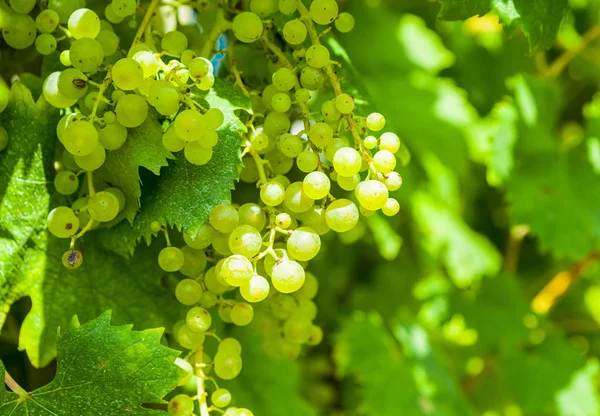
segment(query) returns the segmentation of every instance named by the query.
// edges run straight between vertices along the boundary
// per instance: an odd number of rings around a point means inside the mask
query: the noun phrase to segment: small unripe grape
[[[319,159],[317,154],[310,151],[303,151],[297,156],[296,163],[300,171],[307,173],[311,172],[317,169],[318,165]]]
[[[237,339],[230,337],[221,340],[218,346],[218,352],[228,352],[235,355],[241,355],[242,351],[242,347],[240,343]]]
[[[271,103],[273,110],[282,113],[286,112],[290,109],[291,105],[291,99],[287,93],[281,92],[277,92],[273,97]]]
[[[327,100],[322,104],[321,109],[321,113],[323,117],[326,122],[337,122],[341,117],[341,113],[338,111],[334,100]]]
[[[179,394],[171,399],[168,406],[168,414],[171,416],[192,416],[194,409],[194,402],[192,398],[187,395],[183,394]]]
[[[241,371],[242,367],[242,360],[240,356],[241,355],[233,354],[228,350],[226,351],[220,351],[215,355],[214,362],[214,366],[215,372],[220,379],[228,380],[232,379],[238,376]]]
[[[115,218],[119,211],[119,202],[115,195],[109,192],[101,191],[90,197],[88,204],[88,211],[91,217],[96,220],[102,222],[108,222]]]
[[[276,206],[280,204],[284,201],[285,195],[285,190],[284,186],[280,183],[276,181],[270,181],[265,184],[261,186],[260,195],[261,200],[265,205],[270,206]]]
[[[337,181],[338,185],[344,190],[349,191],[355,190],[361,180],[359,175],[357,174],[350,177],[341,176],[338,176]]]
[[[238,14],[233,21],[232,28],[235,37],[242,42],[247,43],[251,43],[259,39],[263,31],[263,25],[259,16],[251,12],[243,12]]]
[[[194,279],[184,279],[179,282],[176,287],[175,292],[176,297],[178,301],[184,305],[188,306],[193,305],[199,302],[203,292],[202,286]]]
[[[184,262],[183,266],[179,270],[183,275],[189,277],[194,278],[200,275],[204,270],[206,266],[207,262],[206,253],[202,250],[196,250],[186,245],[184,245],[181,249],[184,255]]]
[[[303,180],[303,190],[306,195],[310,198],[316,200],[324,198],[329,194],[330,187],[330,183],[329,179],[325,173],[316,171],[318,172],[310,172]]]
[[[254,274],[248,282],[240,286],[240,293],[245,300],[249,302],[260,302],[265,299],[268,295],[270,291],[270,286],[268,281],[264,277]]]
[[[286,320],[291,316],[297,311],[298,305],[292,296],[287,295],[283,294],[279,294],[272,300],[270,309],[274,317],[280,320]]]
[[[397,200],[393,198],[389,198],[386,202],[382,209],[383,214],[387,216],[392,216],[396,215],[399,211],[400,210],[400,206]]]
[[[336,0],[314,0],[310,6],[310,17],[318,24],[323,25],[327,25],[333,22],[337,16],[339,9]]]
[[[350,114],[354,109],[355,103],[353,97],[348,94],[341,94],[336,97],[335,102],[336,107],[338,111],[342,114]]]
[[[240,225],[232,231],[229,237],[229,246],[233,254],[239,254],[245,256],[243,257],[251,258],[258,254],[262,246],[262,236],[256,228],[250,225]]]
[[[312,259],[320,252],[321,242],[319,235],[309,227],[300,227],[293,231],[287,241],[287,250],[291,257],[297,260],[303,261],[307,261]]]
[[[305,278],[305,274],[304,270],[300,264],[292,260],[288,260],[275,265],[271,274],[273,286],[281,293],[291,293],[300,289],[304,282]]]
[[[286,213],[281,213],[276,216],[276,220],[275,221],[277,226],[283,229],[285,229],[289,228],[292,222],[292,219],[290,215]]]
[[[213,405],[220,408],[228,406],[230,403],[232,398],[231,393],[226,388],[220,388],[216,390],[211,394],[211,401]]]
[[[307,49],[306,56],[306,60],[308,64],[312,67],[317,68],[323,68],[328,64],[330,59],[330,55],[329,51],[325,46],[321,45],[313,45]]]
[[[200,301],[200,305],[205,308],[211,308],[213,307],[217,304],[218,300],[218,295],[210,291],[204,291],[202,294]]]
[[[301,289],[294,293],[295,298],[301,300],[309,300],[314,299],[318,291],[318,281],[316,277],[311,273],[305,273],[305,281]]]
[[[377,138],[373,136],[367,136],[363,141],[363,143],[366,149],[373,149],[377,146],[378,142]]]
[[[232,308],[231,317],[233,323],[238,326],[245,326],[249,324],[252,320],[254,315],[254,311],[251,305],[243,302],[238,303]]]
[[[344,176],[349,177],[356,175],[360,170],[362,163],[362,159],[358,151],[353,148],[349,147],[344,147],[338,150],[337,150],[333,159],[333,165],[336,171],[340,176]]]
[[[219,306],[218,313],[219,317],[223,322],[228,323],[232,323],[231,316],[231,312],[232,308],[233,307],[228,304],[222,304]]]
[[[333,130],[328,124],[324,123],[316,123],[310,128],[309,137],[310,141],[317,147],[321,148],[327,145],[332,142],[333,138]]]
[[[277,145],[280,151],[286,156],[291,158],[296,157],[302,152],[304,145],[302,139],[294,135],[290,134],[284,134],[279,137]]]
[[[183,235],[185,243],[190,247],[194,249],[200,250],[208,247],[211,243],[216,233],[213,227],[209,223],[204,223],[196,233],[191,234],[186,231]]]
[[[300,76],[300,82],[303,87],[311,91],[315,91],[319,89],[323,84],[325,77],[322,70],[308,66],[302,69]]]
[[[400,145],[400,139],[396,134],[389,132],[382,134],[379,140],[379,148],[382,150],[386,150],[392,153],[398,152]]]
[[[361,206],[369,210],[374,211],[381,209],[385,205],[387,200],[388,200],[389,194],[387,187],[381,182],[377,180],[367,180],[369,181],[361,182],[356,188],[355,195]]]
[[[212,148],[207,148],[202,145],[199,141],[193,141],[187,143],[184,149],[184,154],[187,161],[195,165],[201,166],[207,164],[211,160],[213,153]]]
[[[304,88],[299,88],[301,89],[296,90],[295,95],[296,100],[301,103],[305,103],[310,100],[311,96],[310,91]]]
[[[314,204],[314,200],[310,198],[304,193],[303,188],[303,182],[294,182],[286,189],[285,193],[284,202],[287,208],[291,211],[295,213],[300,213],[308,211]]]
[[[354,27],[355,21],[354,17],[350,13],[344,12],[340,13],[334,23],[337,30],[342,33],[347,33],[351,31]]]
[[[313,346],[320,344],[323,338],[323,331],[319,326],[313,325],[312,324],[310,336],[307,342],[308,345]]]
[[[166,33],[161,41],[161,48],[169,54],[176,56],[180,56],[185,49],[187,49],[188,43],[187,36],[183,33],[177,30]]]
[[[158,258],[159,266],[164,270],[168,272],[174,272],[179,270],[183,266],[184,260],[184,254],[179,248],[175,247],[165,247],[159,252]]]
[[[79,182],[77,177],[75,173],[67,170],[58,173],[54,180],[54,185],[57,191],[58,192],[63,195],[70,195],[76,192],[79,186]]]
[[[100,31],[101,26],[99,17],[93,10],[82,8],[73,12],[70,16],[68,22],[68,30],[75,39],[88,38],[95,38]]]
[[[296,0],[279,0],[278,3],[278,8],[281,13],[288,15],[293,14],[297,9],[297,5]]]
[[[48,55],[55,51],[57,46],[57,42],[55,37],[50,34],[45,33],[38,36],[35,41],[35,47],[37,51],[42,55]]]
[[[212,129],[215,130],[219,128],[223,125],[225,118],[223,112],[217,108],[210,108],[204,115],[204,120],[206,124],[208,129]]]
[[[40,33],[51,33],[55,30],[58,25],[59,21],[59,15],[55,10],[51,9],[46,9],[41,11],[39,15],[36,17],[35,22],[37,29]]]
[[[253,135],[250,141],[253,148],[259,152],[268,148],[269,144],[269,137],[263,132]]]
[[[307,29],[304,23],[298,19],[293,19],[285,24],[283,30],[283,34],[285,41],[291,45],[298,45],[304,42],[307,36]]]
[[[285,321],[283,329],[285,339],[296,344],[302,344],[307,343],[310,337],[312,328],[312,324],[309,320],[294,316]]]
[[[385,126],[385,118],[382,114],[378,113],[372,113],[367,116],[366,121],[366,125],[369,130],[374,131],[378,131],[382,130]]]
[[[297,80],[296,76],[293,71],[288,68],[283,67],[279,69],[273,74],[272,79],[273,86],[278,90],[284,92],[290,91],[296,84]]]
[[[358,223],[359,217],[359,213],[357,207],[353,202],[346,199],[338,199],[329,205],[326,210],[325,215],[327,223],[331,229],[337,232],[345,232],[350,230]]]
[[[153,221],[150,226],[152,232],[155,233],[160,232],[162,228],[161,224],[157,221]]]
[[[77,250],[73,249],[70,249],[64,253],[62,257],[62,262],[64,267],[71,270],[80,267],[83,261],[83,257],[81,253]]]
[[[223,263],[221,270],[222,278],[230,285],[238,287],[248,282],[254,274],[252,263],[245,256],[235,254],[226,258]]]
[[[259,205],[252,203],[246,203],[241,206],[238,210],[239,218],[239,225],[249,225],[253,227],[258,231],[262,231],[266,224],[267,218],[265,212]]]
[[[222,204],[214,207],[211,211],[209,215],[209,221],[211,226],[218,231],[222,233],[228,233],[232,232],[234,228],[238,225],[239,221],[239,215],[236,209],[230,204]]]
[[[396,165],[396,160],[394,154],[386,150],[379,150],[373,157],[373,163],[375,168],[380,172],[384,174],[388,174],[393,171]]]
[[[212,318],[209,312],[205,309],[201,307],[193,307],[187,312],[186,317],[186,324],[192,331],[197,332],[203,332],[207,331],[210,327],[212,323]]]
[[[195,332],[191,330],[187,324],[183,324],[179,329],[176,335],[178,343],[184,348],[193,350],[198,348],[202,346],[204,342],[205,338],[204,332]]]
[[[402,178],[399,173],[395,172],[390,172],[386,178],[385,183],[389,191],[395,191],[399,189],[401,187],[402,183]]]

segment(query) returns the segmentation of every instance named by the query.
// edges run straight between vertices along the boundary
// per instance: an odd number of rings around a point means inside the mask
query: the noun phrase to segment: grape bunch
[[[381,213],[386,216],[398,215],[401,205],[390,195],[402,186],[402,178],[397,171],[397,155],[404,150],[398,135],[386,130],[385,116],[365,110],[362,102],[346,91],[339,72],[343,65],[334,60],[324,38],[353,30],[354,16],[340,11],[336,0],[312,0],[308,8],[302,0],[195,0],[195,16],[210,13],[212,26],[200,48],[183,32],[157,21],[158,0],[139,5],[135,0],[114,0],[96,10],[85,8],[85,0],[50,0],[45,8],[36,8],[35,0],[10,0],[15,16],[1,29],[5,41],[15,49],[34,45],[39,54],[59,54],[64,69],[50,73],[42,85],[45,101],[64,112],[56,128],[60,157],[54,182],[55,190],[71,201],[70,206],[58,206],[48,214],[48,229],[54,236],[71,240],[62,260],[67,269],[79,267],[84,259],[74,245],[81,236],[99,227],[110,227],[121,220],[128,198],[121,189],[94,180],[94,172],[102,167],[109,152],[118,151],[149,118],[158,120],[163,128],[162,143],[169,152],[182,152],[192,168],[200,169],[212,159],[214,147],[219,146],[219,132],[228,127],[222,109],[209,107],[200,97],[213,88],[217,75],[249,98],[253,112],[239,115],[246,128],[241,141],[240,182],[232,197],[235,202],[213,206],[206,222],[197,229],[183,231],[181,236],[156,220],[150,227],[153,234],[167,242],[156,260],[162,270],[182,276],[175,289],[175,298],[189,309],[172,331],[178,345],[191,353],[176,363],[187,372],[180,384],[194,383],[201,387],[195,399],[185,394],[175,395],[168,404],[169,415],[191,416],[198,405],[202,416],[214,411],[229,416],[251,416],[251,410],[231,406],[232,394],[208,375],[213,371],[218,379],[228,381],[238,376],[242,369],[242,345],[233,337],[221,337],[214,328],[213,318],[238,327],[248,326],[262,335],[265,352],[273,357],[294,360],[303,354],[302,347],[320,344],[324,332],[316,323],[319,279],[307,270],[310,262],[321,251],[322,235],[338,233],[342,241],[356,241],[366,233],[362,218]],[[242,58],[253,52],[263,54],[268,73],[257,76],[248,73]],[[123,21],[134,39],[130,46],[122,45]],[[7,93],[0,87],[0,112],[6,107]],[[0,151],[8,142],[6,131],[0,130]],[[216,52],[227,57],[219,66],[212,64]],[[209,337],[217,341],[217,351],[210,357]],[[227,37],[227,50],[218,50],[218,38]],[[210,379],[215,389],[203,384]]]

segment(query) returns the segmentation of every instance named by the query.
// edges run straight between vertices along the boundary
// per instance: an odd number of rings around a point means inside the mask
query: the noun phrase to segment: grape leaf
[[[555,401],[558,408],[558,413],[560,416],[581,415],[592,415],[600,413],[600,405],[596,385],[596,380],[600,370],[600,366],[597,359],[593,358],[588,360],[585,366],[574,373],[568,386],[559,391],[555,397]]]
[[[117,226],[102,232],[100,237],[106,247],[124,256],[131,255],[135,247],[142,237],[149,243],[152,235],[150,228],[151,222],[157,221],[163,224],[191,231],[197,230],[206,220],[212,207],[230,200],[230,192],[238,175],[237,167],[241,162],[240,154],[241,136],[245,131],[245,127],[235,112],[239,110],[249,110],[249,100],[225,82],[217,81],[214,88],[203,98],[212,106],[218,108],[224,113],[225,119],[223,126],[218,130],[219,140],[209,163],[203,166],[196,166],[189,163],[182,154],[177,155],[176,160],[163,172],[150,192],[143,192],[141,203],[142,208],[132,225],[122,222]]]
[[[506,30],[510,32],[520,29],[528,36],[531,50],[549,49],[553,44],[563,19],[569,9],[567,0],[539,0],[535,1],[525,0],[441,0],[442,6],[439,17],[448,20],[462,20],[477,15],[483,15],[493,10],[499,17]]]
[[[134,129],[128,129],[128,136],[126,142],[121,148],[114,151],[108,151],[105,163],[98,171],[94,172],[94,178],[105,182],[120,189],[125,194],[127,201],[125,208],[111,224],[116,224],[125,217],[131,224],[139,208],[141,192],[139,168],[144,167],[156,175],[160,174],[161,167],[167,166],[167,159],[173,159],[172,154],[162,145],[162,129],[156,118],[156,113],[153,109],[143,124]]]
[[[58,336],[57,373],[53,381],[47,385],[21,396],[1,388],[0,399],[0,415],[83,415],[92,413],[99,415],[160,415],[166,412],[141,407],[145,403],[157,403],[178,384],[182,371],[173,363],[179,353],[160,344],[162,330],[150,329],[143,331],[132,331],[130,326],[110,326],[111,313],[107,312],[81,326],[75,315],[64,331],[60,331]],[[0,375],[4,378],[5,367],[0,364]]]

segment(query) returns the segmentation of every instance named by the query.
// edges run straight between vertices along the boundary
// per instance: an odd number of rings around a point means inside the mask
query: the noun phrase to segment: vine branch
[[[10,389],[12,391],[20,396],[23,396],[28,394],[26,390],[21,387],[12,377],[5,369],[5,383]]]
[[[567,50],[555,60],[551,64],[546,71],[545,74],[548,78],[556,78],[561,74],[570,62],[573,59],[587,48],[591,42],[600,37],[600,24],[596,24],[583,34],[580,44],[577,47]]]

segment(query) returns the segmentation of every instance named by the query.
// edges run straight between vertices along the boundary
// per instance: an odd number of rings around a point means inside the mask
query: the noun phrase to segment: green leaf
[[[230,200],[230,193],[238,174],[237,167],[241,162],[240,155],[241,135],[247,130],[235,112],[239,110],[249,110],[249,102],[247,98],[227,84],[218,80],[214,87],[204,98],[211,106],[218,108],[224,113],[225,121],[219,131],[219,142],[214,149],[213,157],[207,165],[197,166],[190,164],[181,153],[159,177],[151,190],[143,192],[141,202],[142,208],[132,225],[123,222],[113,228],[100,232],[100,238],[105,246],[122,255],[131,255],[135,247],[142,237],[149,243],[152,236],[150,225],[153,221],[193,232],[199,228],[207,219],[212,207]]]
[[[401,236],[392,228],[391,224],[379,215],[374,215],[366,219],[367,223],[373,234],[374,239],[379,249],[379,252],[382,257],[387,260],[394,260],[398,255],[402,246],[403,241]]]
[[[94,180],[102,181],[118,188],[123,191],[127,199],[126,207],[111,224],[116,224],[125,217],[131,224],[140,206],[141,182],[139,174],[139,168],[144,167],[156,175],[160,174],[161,167],[167,166],[167,159],[173,159],[171,152],[167,151],[162,143],[162,129],[156,118],[156,114],[153,109],[144,123],[135,129],[128,129],[128,136],[126,142],[120,149],[113,151],[108,151],[105,163],[98,171],[94,172]]]
[[[555,397],[555,401],[558,408],[558,414],[561,416],[569,416],[576,415],[581,416],[598,414],[600,411],[600,406],[597,391],[597,380],[600,368],[597,358],[590,358],[584,367],[574,373],[568,386],[559,391]]]
[[[466,288],[485,275],[495,275],[500,270],[502,258],[496,248],[483,236],[472,230],[461,218],[442,203],[426,193],[420,192],[413,196],[413,215],[418,226],[423,234],[425,248],[445,266],[449,276],[458,287]]]
[[[57,374],[51,383],[20,397],[1,388],[0,403],[0,415],[80,415],[93,413],[99,415],[160,415],[166,412],[141,407],[146,403],[159,403],[168,392],[175,388],[181,376],[181,370],[173,363],[179,353],[160,344],[162,330],[131,331],[131,326],[110,326],[111,313],[107,312],[81,326],[76,316],[58,337]],[[0,371],[2,379],[5,371],[2,365]]]
[[[567,0],[540,0],[536,1],[526,0],[441,0],[442,6],[439,17],[448,20],[462,20],[475,15],[483,15],[492,10],[498,15],[507,32],[513,32],[519,28],[528,36],[531,50],[549,49],[553,44],[563,19],[569,9]]]

